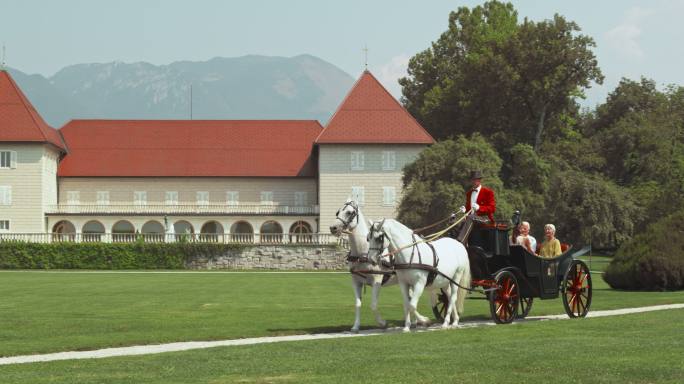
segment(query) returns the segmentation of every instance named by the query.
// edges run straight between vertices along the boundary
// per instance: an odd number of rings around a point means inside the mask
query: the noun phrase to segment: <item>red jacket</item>
[[[493,215],[496,210],[496,203],[494,193],[491,189],[481,186],[476,202],[479,206],[479,210],[475,213],[478,215],[486,215],[492,223],[494,222]],[[471,194],[473,193],[473,189],[471,189],[466,192],[466,203],[465,205],[467,213],[471,208]]]

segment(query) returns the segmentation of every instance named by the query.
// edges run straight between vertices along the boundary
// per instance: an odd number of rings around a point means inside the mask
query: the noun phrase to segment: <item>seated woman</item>
[[[539,256],[546,258],[553,258],[558,256],[562,254],[561,245],[559,240],[555,238],[555,232],[556,230],[554,224],[546,224],[544,228],[545,230],[545,240],[542,244]]]
[[[537,243],[535,238],[529,234],[530,229],[530,225],[528,221],[524,221],[520,224],[519,229],[520,235],[516,239],[516,244],[521,245],[527,249],[529,253],[536,255],[536,249]]]

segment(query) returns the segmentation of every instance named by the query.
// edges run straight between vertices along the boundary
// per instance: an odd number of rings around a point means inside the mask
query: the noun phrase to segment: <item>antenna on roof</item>
[[[190,120],[194,119],[193,118],[193,97],[192,84],[190,84]]]
[[[368,70],[368,51],[367,44],[366,44],[363,50],[364,54],[365,71],[366,70]]]
[[[0,62],[0,70],[5,70],[6,64],[6,60],[5,62],[6,56],[6,52],[5,45],[3,42],[2,51],[2,59]]]

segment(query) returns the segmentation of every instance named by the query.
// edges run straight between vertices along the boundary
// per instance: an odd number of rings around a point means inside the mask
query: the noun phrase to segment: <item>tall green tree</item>
[[[491,1],[471,9],[462,7],[450,14],[448,28],[432,46],[410,59],[407,77],[400,79],[405,107],[438,139],[478,132],[490,138],[500,150],[519,142],[529,143],[538,152],[547,129],[566,112],[577,110],[573,98],[594,81],[601,84],[603,78],[591,48],[595,46],[592,38],[579,34],[579,26],[556,14],[553,20],[538,22],[527,21],[518,24],[517,13],[510,3]]]

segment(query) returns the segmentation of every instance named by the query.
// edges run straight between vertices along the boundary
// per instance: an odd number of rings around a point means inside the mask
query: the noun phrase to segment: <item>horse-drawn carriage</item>
[[[522,245],[511,245],[509,241],[509,223],[476,224],[468,237],[467,248],[472,278],[471,287],[483,289],[490,304],[491,317],[496,323],[503,324],[512,322],[516,318],[524,318],[529,314],[534,299],[555,299],[561,294],[566,313],[571,317],[584,317],[588,313],[592,297],[591,273],[584,261],[573,259],[572,247],[566,244],[562,245],[562,254],[553,258],[542,258],[530,253]],[[443,318],[448,303],[446,293],[441,291],[437,305],[432,309],[436,317]]]

